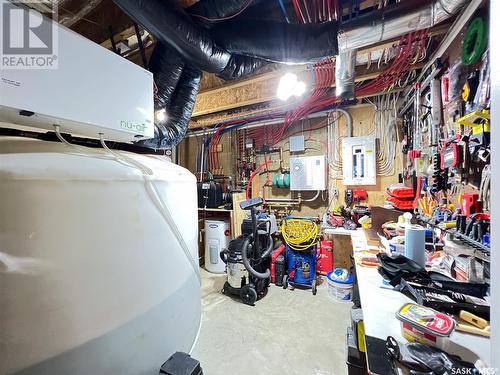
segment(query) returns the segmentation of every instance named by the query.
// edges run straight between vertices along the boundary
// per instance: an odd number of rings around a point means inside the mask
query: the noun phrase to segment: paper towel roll
[[[406,226],[405,233],[405,256],[413,260],[422,266],[425,266],[426,259],[425,252],[425,230],[422,226],[416,225]]]

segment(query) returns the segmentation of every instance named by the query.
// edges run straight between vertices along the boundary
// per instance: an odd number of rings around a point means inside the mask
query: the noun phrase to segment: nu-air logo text
[[[147,126],[143,123],[137,123],[125,121],[122,120],[120,123],[121,128],[137,132],[142,133],[144,133]]]

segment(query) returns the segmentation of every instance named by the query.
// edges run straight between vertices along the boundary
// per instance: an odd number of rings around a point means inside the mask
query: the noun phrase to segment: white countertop
[[[369,268],[356,265],[356,270],[363,313],[364,326],[366,335],[386,340],[387,336],[392,336],[400,342],[404,343],[408,342],[402,336],[399,320],[396,319],[395,314],[405,303],[414,302],[410,298],[399,292],[393,290],[391,286],[384,285],[381,277],[376,268]],[[450,337],[450,344],[446,350],[448,353],[459,355],[463,359],[474,363],[477,359],[481,359],[484,364],[491,364],[490,351],[490,339],[485,337],[454,331]],[[353,236],[353,243],[354,251],[358,251],[362,249],[364,233],[356,232]]]
[[[338,227],[332,228],[334,227],[328,227],[324,226],[322,229],[323,233],[331,235],[351,235],[356,232],[359,230],[349,230],[342,227]]]

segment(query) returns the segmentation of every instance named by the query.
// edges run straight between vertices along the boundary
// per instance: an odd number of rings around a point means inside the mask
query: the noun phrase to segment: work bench
[[[405,303],[414,302],[413,300],[384,283],[376,268],[365,267],[355,264],[356,277],[363,316],[365,335],[367,365],[369,374],[386,375],[390,373],[390,366],[385,344],[387,337],[392,336],[402,344],[408,341],[403,338],[399,321],[396,317],[396,313]],[[463,359],[474,363],[479,359],[486,365],[491,363],[489,338],[455,331],[450,337],[450,344],[447,350],[448,353],[458,355]],[[350,232],[354,253],[365,250],[370,250],[364,229]]]

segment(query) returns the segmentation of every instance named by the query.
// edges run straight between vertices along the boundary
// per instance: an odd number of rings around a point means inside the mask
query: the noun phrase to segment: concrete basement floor
[[[318,287],[317,295],[313,296],[310,290],[286,290],[271,284],[268,294],[253,306],[248,306],[220,293],[225,280],[225,275],[213,275],[202,269],[202,326],[198,341],[191,355],[200,361],[205,375],[222,375],[226,374],[243,375],[347,375],[345,351],[345,337],[352,303],[338,302],[329,297],[326,280]]]

